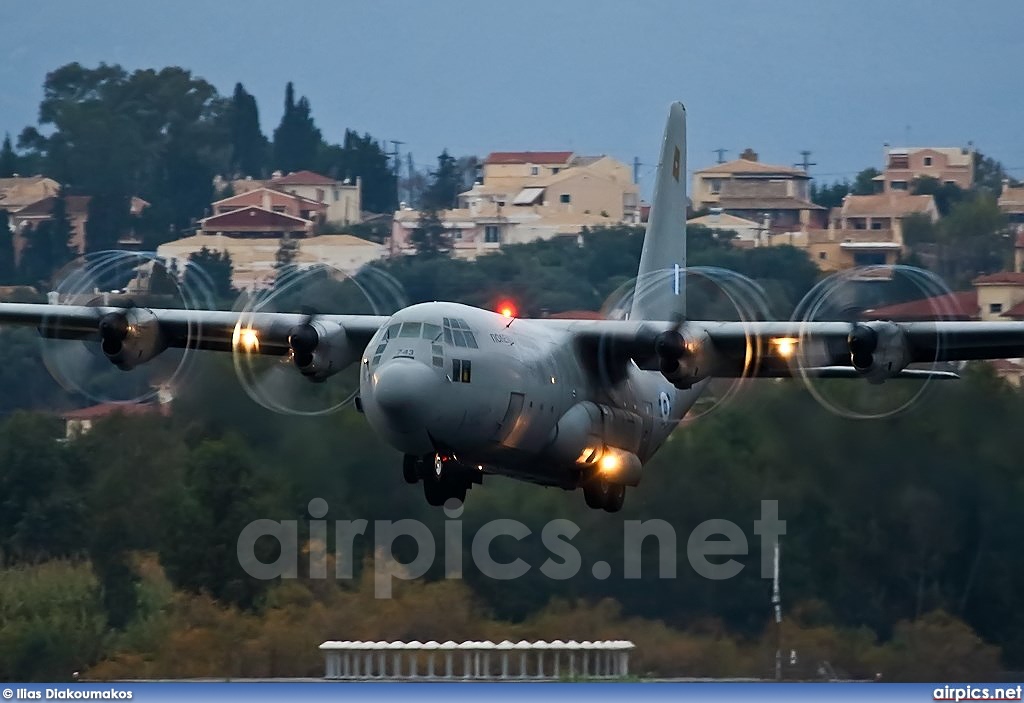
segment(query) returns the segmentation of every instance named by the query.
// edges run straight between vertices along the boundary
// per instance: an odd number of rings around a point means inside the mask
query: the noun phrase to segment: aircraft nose
[[[417,361],[410,359],[394,359],[384,364],[378,369],[373,393],[376,401],[382,412],[395,430],[405,433],[421,428],[426,421],[436,401],[440,380],[431,368]]]

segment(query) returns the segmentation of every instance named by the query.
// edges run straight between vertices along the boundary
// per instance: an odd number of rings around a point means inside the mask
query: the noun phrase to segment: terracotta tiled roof
[[[922,299],[866,310],[861,316],[866,319],[905,320],[925,320],[939,317],[945,319],[968,320],[978,318],[978,310],[977,291],[972,290],[955,292],[951,294]]]
[[[121,403],[106,403],[61,413],[60,418],[67,420],[95,420],[116,414],[135,415],[157,414],[168,415],[170,411],[169,404],[143,404]]]
[[[1024,319],[1024,300],[1022,302],[1012,307],[1006,311],[1000,316],[1018,320]]]
[[[271,188],[258,188],[214,202],[213,206],[243,206],[250,205],[258,207],[262,206],[264,195],[268,198],[270,205],[283,205],[292,203],[301,208],[326,209],[328,205],[309,198]]]
[[[972,283],[975,285],[997,284],[1010,285],[1024,285],[1024,272],[1004,272],[1006,271],[979,276]]]
[[[57,200],[57,196],[49,196],[26,206],[17,212],[18,217],[49,217]],[[67,212],[71,215],[87,215],[88,205],[91,200],[91,196],[80,196],[70,195],[65,197]],[[131,213],[137,214],[150,204],[146,201],[134,196],[131,200]]]
[[[847,195],[840,210],[843,217],[860,216],[874,216],[897,217],[917,213],[926,213],[934,209],[934,198],[930,195],[912,195],[899,192],[892,192],[867,195]]]
[[[272,179],[271,184],[275,185],[333,185],[338,182],[326,176],[307,170],[302,170]]]
[[[787,166],[769,164],[743,159],[738,159],[716,165],[697,171],[698,174],[756,174],[761,175],[778,174],[804,178],[809,178],[808,174],[802,170]]]
[[[517,152],[493,152],[489,154],[485,162],[489,164],[523,164],[527,163],[540,164],[566,164],[572,157],[574,152],[568,151],[521,151]]]

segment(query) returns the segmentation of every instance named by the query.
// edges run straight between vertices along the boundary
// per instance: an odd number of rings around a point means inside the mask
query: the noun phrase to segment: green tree
[[[233,286],[233,265],[229,252],[212,250],[204,246],[199,251],[189,255],[188,264],[184,272],[183,281],[184,286],[192,290],[207,291],[221,302],[233,299],[238,293]]]
[[[131,224],[130,197],[122,194],[106,193],[92,196],[87,207],[87,218],[85,226],[85,252],[90,253],[117,249],[119,240],[128,232]]]
[[[247,175],[258,178],[262,176],[266,168],[268,142],[260,127],[257,103],[255,97],[247,92],[239,81],[235,86],[228,115],[231,147],[231,174]]]
[[[290,82],[286,85],[285,106],[280,124],[273,132],[273,167],[286,173],[313,168],[321,141],[321,133],[314,123],[309,102],[306,97],[301,97],[296,103],[294,95],[294,85]]]
[[[0,209],[0,284],[5,284],[9,285],[16,282],[17,272],[15,262],[13,234],[10,228],[8,212],[4,209]]]
[[[824,184],[820,186],[812,182],[810,196],[813,203],[828,208],[839,207],[843,204],[843,200],[851,191],[851,184],[847,181],[838,181],[831,184]]]
[[[430,174],[431,180],[421,197],[421,209],[434,211],[455,208],[457,196],[463,185],[463,174],[456,159],[448,154],[446,149],[438,157],[437,169]]]
[[[947,217],[942,220],[939,227],[940,261],[940,275],[955,288],[967,287],[975,276],[1004,269],[1010,264],[1014,242],[1008,230],[1006,216],[999,208],[994,197],[986,194],[980,194],[955,204]]]
[[[410,234],[410,240],[418,254],[430,257],[447,254],[450,250],[450,232],[442,220],[438,212],[432,209],[426,209],[421,211],[416,227]]]
[[[13,149],[9,133],[6,134],[0,149],[0,178],[5,178],[10,177],[19,171],[19,157]]]
[[[852,193],[856,195],[868,195],[881,191],[880,185],[872,179],[882,174],[879,170],[872,167],[869,167],[859,172],[856,176],[852,188]]]
[[[360,135],[353,130],[346,130],[342,145],[321,143],[316,162],[316,170],[337,179],[352,182],[359,178],[361,182],[363,209],[375,213],[393,212],[397,205],[396,182],[395,173],[385,149],[369,134]]]
[[[954,183],[942,183],[938,179],[928,176],[923,176],[914,179],[912,186],[912,193],[918,195],[932,195],[935,200],[938,211],[943,217],[949,214],[952,207],[963,199],[965,195],[964,191]]]
[[[974,171],[973,190],[986,192],[993,197],[997,197],[1001,193],[1004,182],[1008,181],[1012,184],[1017,183],[1009,175],[1001,162],[976,150],[973,154],[973,165]]]
[[[295,268],[295,260],[297,256],[299,248],[299,241],[286,234],[281,239],[278,249],[275,255],[275,261],[273,267],[275,281],[279,281],[283,278]]]

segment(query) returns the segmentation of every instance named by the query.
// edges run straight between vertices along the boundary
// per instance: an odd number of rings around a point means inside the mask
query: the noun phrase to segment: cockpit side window
[[[379,340],[378,345],[375,350],[371,362],[371,367],[375,367],[379,364],[389,341],[397,337],[402,326],[400,322],[388,326]]]

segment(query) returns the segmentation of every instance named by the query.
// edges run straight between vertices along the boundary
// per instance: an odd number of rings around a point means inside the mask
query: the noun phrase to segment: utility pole
[[[396,180],[395,185],[396,206],[401,202],[400,181],[400,173],[401,169],[400,152],[399,147],[404,145],[405,141],[395,140],[390,140],[393,150],[385,155],[389,157],[393,158],[394,174]]]
[[[406,192],[408,207],[415,207],[414,203],[419,195],[414,190],[414,185],[413,181],[415,172],[413,156],[410,150],[406,155],[407,183]]]
[[[775,680],[781,680],[782,676],[782,638],[781,629],[782,617],[780,587],[780,544],[777,536],[774,545],[773,568],[773,582],[771,602],[774,613],[776,642],[775,665]]]
[[[802,158],[801,162],[794,164],[794,167],[801,167],[804,172],[808,172],[810,166],[814,166],[817,165],[816,162],[812,162],[809,160],[812,153],[810,150],[802,150],[798,153],[800,153]]]
[[[728,150],[723,148],[719,148],[717,149],[713,149],[712,151],[717,154],[717,164],[725,163],[724,155]]]
[[[634,157],[633,162],[633,183],[638,185],[639,179],[639,174],[640,168],[643,164],[640,162],[639,157]]]

